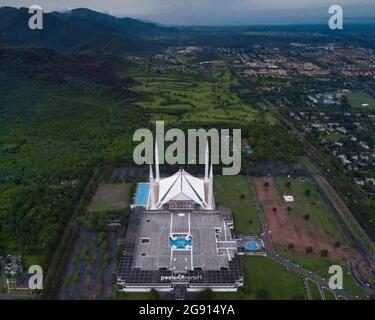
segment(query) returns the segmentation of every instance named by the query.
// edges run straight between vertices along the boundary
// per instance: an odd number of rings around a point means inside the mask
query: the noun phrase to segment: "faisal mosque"
[[[234,231],[234,225],[232,212],[230,208],[216,208],[213,186],[214,174],[209,152],[209,148],[207,143],[205,154],[205,169],[203,177],[196,177],[181,169],[173,175],[166,177],[161,177],[160,173],[158,149],[156,144],[154,167],[150,165],[148,182],[138,183],[127,228],[126,236],[123,242],[123,252],[117,275],[117,284],[120,291],[131,292],[142,292],[154,289],[163,292],[174,293],[176,299],[182,299],[186,293],[199,291],[209,288],[215,291],[235,291],[243,285],[243,272],[240,255],[247,253],[246,244],[242,238],[237,238]],[[263,247],[261,242],[253,241],[252,253],[262,252]]]

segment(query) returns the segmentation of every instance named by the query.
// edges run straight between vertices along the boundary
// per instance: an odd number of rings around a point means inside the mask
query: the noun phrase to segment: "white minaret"
[[[214,205],[213,200],[213,167],[211,163],[209,179],[208,184],[208,208],[209,210],[213,210],[214,209],[213,206]]]
[[[209,148],[208,139],[206,144],[205,161],[205,176],[204,181],[207,182],[208,182],[209,176],[208,178],[209,172]]]
[[[150,163],[149,183],[150,181],[150,208],[151,210],[155,210],[156,206],[155,205],[155,197],[154,186],[154,182],[152,166]]]
[[[156,183],[159,183],[160,179],[159,164],[159,153],[158,149],[157,140],[155,142],[155,162],[156,178]]]

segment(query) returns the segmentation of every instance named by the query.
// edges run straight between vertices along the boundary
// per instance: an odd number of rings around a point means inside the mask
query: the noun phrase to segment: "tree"
[[[252,220],[249,220],[249,223],[250,225],[254,223],[253,222]]]
[[[288,206],[287,209],[287,210],[289,214],[292,210],[292,208]]]
[[[293,243],[289,243],[288,246],[289,251],[290,250],[294,250],[294,244]]]
[[[291,182],[289,181],[288,180],[285,184],[286,187],[290,189],[291,187]]]
[[[311,190],[307,189],[306,191],[305,189],[305,193],[306,197],[310,197],[311,195]]]
[[[341,246],[341,245],[340,241],[336,241],[334,245],[335,245],[336,248],[340,248]]]
[[[268,189],[270,185],[269,182],[265,182],[264,184],[264,188],[267,189]]]
[[[313,253],[313,248],[309,246],[309,247],[306,248],[306,253],[309,254]]]
[[[245,199],[245,195],[243,193],[240,195],[240,199]]]
[[[272,211],[275,213],[277,213],[277,208],[275,207],[273,207]]]
[[[328,250],[327,249],[323,249],[322,251],[321,249],[321,256],[323,257],[327,257],[328,255]]]
[[[309,214],[305,214],[304,219],[306,220],[304,221],[309,221],[310,219],[310,215]]]

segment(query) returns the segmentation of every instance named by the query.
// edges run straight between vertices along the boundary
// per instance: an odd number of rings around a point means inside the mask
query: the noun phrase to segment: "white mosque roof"
[[[181,169],[175,174],[167,178],[160,180],[159,185],[159,198],[157,202],[160,207],[172,200],[179,201],[193,201],[198,204],[202,206],[206,206],[205,197],[204,184],[204,180],[195,177],[191,175],[185,171]]]

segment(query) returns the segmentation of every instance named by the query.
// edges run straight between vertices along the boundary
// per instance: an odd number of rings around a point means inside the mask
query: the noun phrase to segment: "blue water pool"
[[[147,203],[150,190],[150,185],[147,183],[142,183],[138,184],[135,196],[135,201],[134,205],[137,206],[143,207],[147,206]]]
[[[248,241],[246,244],[246,249],[249,251],[255,251],[259,249],[259,244],[257,242],[253,241]]]
[[[170,242],[170,246],[175,249],[182,250],[190,249],[192,246],[192,240],[191,236],[185,235],[173,235],[172,237],[171,235],[169,242]]]

